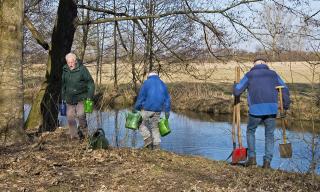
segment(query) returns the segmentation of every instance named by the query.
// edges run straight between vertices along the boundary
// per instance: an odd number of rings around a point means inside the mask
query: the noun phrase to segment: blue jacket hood
[[[159,77],[158,75],[150,75],[152,76],[148,76],[147,80],[145,81],[141,87],[137,100],[135,104],[135,108],[136,110],[140,110],[142,109],[147,111],[162,112],[160,111],[170,112],[171,102],[167,87],[164,83]]]
[[[265,69],[269,70],[269,67],[265,64],[259,64],[255,65],[254,67],[252,67],[250,71],[256,70],[259,69]]]

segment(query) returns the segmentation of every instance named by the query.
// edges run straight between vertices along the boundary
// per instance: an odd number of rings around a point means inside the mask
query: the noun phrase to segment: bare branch
[[[304,21],[307,22],[307,21],[315,16],[320,13],[320,10],[318,10],[318,11],[305,19]]]
[[[112,15],[121,16],[129,16],[125,13],[116,13],[112,10],[100,8],[86,5],[77,5],[78,8],[91,10],[92,11],[101,12]]]
[[[185,2],[188,8],[192,15],[191,17],[188,13],[187,15],[189,18],[197,22],[210,29],[216,36],[219,40],[220,42],[224,42],[223,38],[222,40],[223,33],[220,32],[212,23],[206,22],[203,21],[199,19],[192,10],[192,9],[189,5],[187,1],[188,0],[185,0]]]
[[[28,4],[28,8],[27,5],[24,11],[26,14],[28,12],[30,8],[37,6],[42,0],[35,0],[31,2],[29,6]]]
[[[264,46],[264,44],[260,38],[250,29],[242,23],[239,21],[231,17],[227,14],[225,13],[221,13],[223,16],[227,18],[235,29],[236,29],[235,23],[236,24],[240,26],[250,33],[254,38],[255,39]]]
[[[125,50],[128,55],[129,55],[129,52],[127,48],[123,39],[121,31],[118,24],[116,26],[119,36],[119,37],[121,44]]]
[[[120,16],[124,16],[125,17],[109,18],[99,19],[91,21],[78,21],[77,23],[78,25],[93,24],[97,24],[102,23],[119,21],[132,20],[138,20],[156,18],[161,18],[171,16],[181,15],[194,14],[212,14],[223,13],[243,4],[245,4],[263,1],[261,0],[244,0],[232,5],[224,9],[210,10],[184,10],[172,11],[165,13],[153,15],[139,16],[131,16],[125,13],[116,13],[110,10],[97,8],[88,6],[80,5],[77,6],[79,7],[92,10],[94,10],[99,12],[103,12],[108,14]]]
[[[25,15],[24,20],[25,24],[32,34],[32,35],[38,43],[41,46],[46,50],[50,50],[51,48],[51,47],[48,42],[46,42],[44,37],[35,27],[29,18]]]
[[[210,46],[208,41],[207,34],[205,26],[203,26],[204,37],[206,45],[210,54],[214,57],[220,61],[224,62],[220,57],[215,54],[214,53],[211,48],[211,46]]]
[[[205,29],[206,28],[208,28],[217,38],[222,45],[226,48],[228,48],[226,42],[223,37],[223,33],[218,30],[211,22],[207,21],[203,21],[193,13],[192,12],[192,16],[190,15],[186,15],[191,19],[199,23],[203,26],[203,29],[205,37],[205,41],[210,53],[216,58],[218,59],[218,58],[212,51],[208,43],[207,39],[207,35]],[[185,0],[186,5],[191,12],[192,10],[193,9],[189,5],[187,1],[188,0]]]
[[[158,34],[153,31],[153,34],[163,46],[177,58],[181,61],[186,61],[182,58],[176,53],[171,49],[170,49],[166,43],[158,36]],[[143,22],[145,21],[141,20],[142,24],[146,27],[149,28],[149,26],[145,23]],[[149,30],[151,30],[150,28]]]

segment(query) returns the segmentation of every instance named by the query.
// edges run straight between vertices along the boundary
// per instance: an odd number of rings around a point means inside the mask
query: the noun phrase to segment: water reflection
[[[221,160],[225,160],[232,150],[231,131],[230,117],[224,115],[221,122],[221,117],[211,116],[209,120],[204,118],[208,118],[208,114],[206,117],[199,113],[199,118],[193,114],[192,118],[183,114],[172,113],[170,117],[170,124],[172,131],[168,136],[162,138],[161,148],[163,149],[181,154],[185,154],[203,156],[210,159]],[[287,134],[289,142],[292,142],[293,152],[293,157],[290,159],[281,159],[279,153],[279,144],[282,143],[281,136],[281,129],[277,128],[275,132],[275,141],[274,158],[271,166],[276,169],[276,168],[292,171],[305,172],[309,169],[311,155],[310,144],[312,136],[309,132],[298,130],[299,131],[289,130]],[[142,136],[136,131],[124,128],[126,110],[117,110],[113,111],[100,112],[103,120],[102,127],[106,131],[107,137],[113,146],[118,147],[130,147],[139,148],[143,146]],[[256,133],[256,139],[257,161],[261,166],[264,153],[264,130],[263,126],[259,126]],[[246,143],[246,135],[245,137],[246,123],[241,124],[243,138],[243,142]],[[95,129],[96,125],[93,120],[89,125],[91,129]],[[96,113],[92,113],[88,119],[96,119]],[[316,155],[319,159],[319,146],[317,149]],[[319,138],[317,138],[317,142],[319,143]],[[317,170],[319,174],[319,167],[318,167]]]
[[[207,122],[217,121],[222,122],[232,122],[232,116],[229,114],[219,114],[221,115],[206,113],[202,112],[184,111],[179,111],[178,113],[186,116],[190,119],[202,121]],[[313,124],[309,121],[297,120],[293,120],[289,118],[288,119],[288,126],[290,127],[286,128],[289,130],[301,132],[312,132],[313,130]],[[315,122],[314,126],[315,128],[315,132],[320,135],[320,122]],[[247,116],[241,116],[241,122],[247,123]],[[281,124],[280,119],[277,120],[277,124],[280,128]]]
[[[111,111],[99,112],[95,111],[91,114],[87,115],[88,125],[90,132],[94,132],[93,131],[98,128],[102,128],[105,132],[107,138],[111,145],[115,147],[131,147],[138,148],[141,144],[142,146],[142,141],[137,142],[139,133],[136,132],[128,129],[125,129],[124,127],[126,111],[113,110]],[[99,124],[97,116],[101,119]]]
[[[211,116],[207,114],[197,113],[172,113],[169,120],[172,132],[168,135],[162,138],[161,147],[163,149],[181,154],[196,155],[216,160],[225,160],[229,155],[232,150],[231,131],[231,118],[229,115],[223,116]],[[274,157],[271,166],[275,169],[279,169],[291,171],[304,172],[308,171],[310,165],[312,154],[311,148],[313,139],[315,145],[314,156],[320,163],[320,140],[319,135],[314,139],[309,129],[292,129],[287,132],[288,140],[292,144],[293,152],[293,157],[290,159],[281,159],[279,152],[279,144],[282,143],[281,130],[279,127],[275,130],[275,142]],[[142,136],[138,132],[124,127],[127,110],[111,110],[109,111],[99,112],[95,111],[87,116],[88,124],[90,132],[98,128],[103,128],[111,145],[115,147],[128,147],[139,148],[143,146]],[[264,153],[264,130],[263,126],[259,126],[256,132],[256,141],[257,161],[261,166]],[[246,122],[241,123],[243,142],[246,147]],[[62,125],[66,125],[66,117],[59,117],[59,121]],[[320,172],[319,164],[316,168],[318,175]],[[304,121],[304,128],[308,124]],[[247,118],[242,118],[244,122]]]

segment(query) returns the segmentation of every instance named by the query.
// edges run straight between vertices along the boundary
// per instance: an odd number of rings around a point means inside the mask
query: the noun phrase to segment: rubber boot
[[[153,145],[153,150],[160,150],[160,145]]]
[[[249,158],[245,163],[245,165],[246,167],[255,166],[257,165],[256,158],[257,157],[249,157]]]
[[[266,169],[270,169],[271,168],[270,161],[266,160],[264,160],[262,168]]]
[[[144,140],[144,144],[143,148],[153,149],[152,148],[152,138],[148,137],[148,138]]]
[[[85,137],[82,131],[80,130],[78,130],[78,133],[80,142],[83,142],[84,141]]]

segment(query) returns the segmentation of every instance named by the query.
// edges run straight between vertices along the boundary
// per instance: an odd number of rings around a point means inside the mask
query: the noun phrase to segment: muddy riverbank
[[[183,156],[161,150],[157,151],[151,151],[146,149],[112,148],[105,150],[88,150],[85,142],[71,141],[67,137],[65,129],[61,128],[52,133],[45,133],[40,137],[25,145],[8,146],[0,149],[0,188],[5,191],[127,191],[241,191],[320,191],[320,178],[316,176],[286,172],[275,170],[267,170],[260,168],[248,168],[229,165],[221,161],[214,161],[199,157]]]

